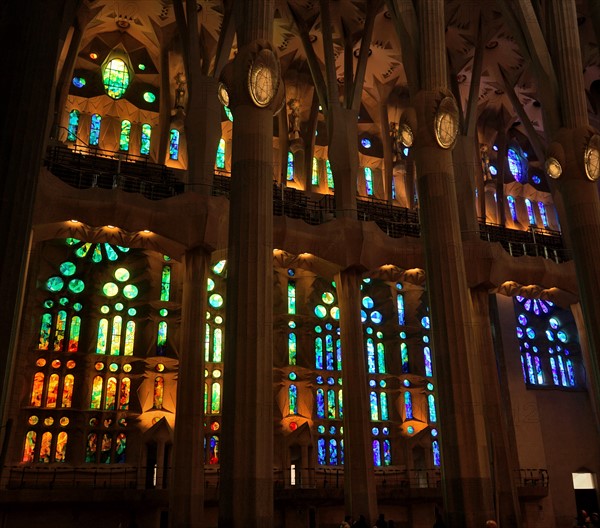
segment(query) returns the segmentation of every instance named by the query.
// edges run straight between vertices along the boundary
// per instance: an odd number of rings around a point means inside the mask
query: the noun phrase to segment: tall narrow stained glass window
[[[538,207],[541,219],[544,227],[549,227],[549,223],[546,210],[545,204],[542,202],[538,202]]]
[[[150,124],[144,123],[141,128],[141,134],[140,155],[148,155],[150,152],[151,138],[152,128]]]
[[[531,201],[529,199],[525,199],[525,203],[529,221],[530,225],[535,225],[537,224]]]
[[[121,123],[121,129],[119,143],[119,147],[121,151],[129,151],[130,138],[131,130],[131,122],[128,120],[123,120]]]
[[[101,119],[102,119],[101,115],[95,113],[91,117],[90,133],[89,138],[89,142],[90,146],[98,146],[99,142],[101,123]]]
[[[287,181],[293,181],[294,179],[294,157],[292,152],[288,152],[287,159],[287,166],[286,177]]]
[[[67,141],[73,142],[77,140],[78,126],[79,128],[80,112],[74,108],[69,114],[68,130],[67,137]]]
[[[508,197],[507,195],[507,201],[509,206],[509,210],[511,215],[512,220],[516,222],[518,219],[516,207],[516,203],[514,197],[509,195]]]
[[[334,180],[332,171],[330,163],[328,159],[326,161],[325,159],[326,168],[326,172],[327,184],[328,188],[333,190],[334,188]]]
[[[317,158],[313,157],[312,161],[311,182],[312,185],[319,185],[319,163]]]
[[[178,160],[179,154],[179,150],[180,132],[176,129],[170,129],[169,153],[169,158],[173,160]]]
[[[226,152],[225,154],[226,144],[225,139],[221,138],[218,145],[215,164],[217,169],[224,170],[225,168],[225,158]]]
[[[160,301],[170,301],[170,294],[171,272],[171,266],[163,266],[161,278],[161,286]]]
[[[372,169],[368,167],[365,167],[364,170],[365,183],[367,196],[373,196],[373,184]]]

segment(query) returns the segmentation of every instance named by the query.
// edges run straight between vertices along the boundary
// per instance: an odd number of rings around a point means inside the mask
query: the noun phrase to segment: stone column
[[[282,92],[263,107],[256,106],[248,94],[248,69],[257,57],[271,54],[268,41],[271,37],[274,14],[273,0],[248,0],[242,3],[238,29],[239,53],[223,73],[228,79],[231,107],[234,116],[229,230],[226,326],[224,357],[221,481],[219,507],[219,528],[270,528],[273,523],[273,302],[272,296],[273,270],[272,238],[273,115],[281,102]]]
[[[502,391],[502,382],[507,382],[501,358],[497,358],[491,332],[492,324],[490,313],[490,296],[487,290],[471,290],[474,310],[474,333],[477,356],[480,360],[479,382],[481,391],[484,397],[483,407],[489,442],[490,458],[493,462],[492,481],[499,525],[517,528],[521,526],[520,508],[518,494],[515,485],[515,471],[519,469],[516,457],[516,443],[508,424],[512,419],[509,402],[503,400]]]
[[[596,295],[600,288],[600,271],[598,264],[600,257],[600,202],[598,194],[598,183],[590,181],[586,176],[584,162],[585,150],[591,136],[599,133],[588,126],[587,104],[581,65],[581,55],[575,2],[571,0],[554,0],[550,3],[549,18],[554,30],[552,56],[556,69],[562,113],[562,128],[554,135],[555,142],[550,148],[561,163],[564,173],[555,181],[557,190],[562,200],[566,222],[561,218],[561,225],[567,226],[579,287],[581,308],[586,328],[590,352],[590,375],[593,400],[600,401],[600,305]]]
[[[69,25],[68,20],[74,20],[76,1],[58,0],[56,2],[23,4],[14,2],[1,2],[0,17],[3,55],[6,59],[5,71],[10,71],[11,79],[19,79],[23,82],[10,82],[6,84],[0,116],[0,134],[4,139],[0,144],[3,173],[0,185],[0,220],[3,228],[0,232],[0,247],[5,248],[0,259],[0,289],[3,301],[0,310],[0,333],[8,338],[0,352],[0,446],[5,429],[5,405],[11,377],[25,275],[27,266],[33,206],[39,173],[48,135],[48,116],[51,112],[54,89],[55,68],[48,65],[56,65]],[[16,27],[21,29],[15,33],[8,30]],[[33,78],[30,72],[36,72]]]
[[[342,374],[344,407],[344,488],[346,513],[357,519],[361,514],[365,516],[370,527],[375,523],[377,511],[377,502],[370,431],[371,427],[368,403],[367,376],[366,360],[364,348],[361,315],[361,274],[352,270],[345,270],[335,276],[340,312],[340,333],[343,362]]]
[[[186,251],[183,260],[184,275],[180,333],[179,360],[177,380],[177,401],[173,448],[173,460],[169,490],[169,520],[171,528],[199,528],[203,526],[204,486],[204,453],[201,447],[203,443],[204,361],[204,327],[207,291],[206,286],[211,255],[199,247]],[[164,451],[164,444],[158,456],[162,458]],[[158,463],[162,473],[162,464]]]
[[[457,201],[460,205],[459,214],[460,226],[463,240],[475,240],[479,238],[479,225],[477,217],[475,191],[475,177],[480,163],[478,154],[475,148],[476,144],[474,138],[470,136],[458,135],[453,153],[453,157],[457,187]]]
[[[487,442],[482,411],[482,397],[480,393],[472,331],[472,307],[467,284],[452,158],[451,143],[442,148],[435,137],[435,116],[443,99],[451,96],[446,86],[446,54],[444,28],[444,2],[440,0],[424,0],[419,5],[419,22],[421,38],[421,89],[414,100],[418,125],[414,147],[417,170],[422,238],[424,247],[433,334],[434,365],[440,399],[440,430],[442,462],[442,481],[446,521],[450,528],[477,528],[484,525],[486,519],[494,518]]]

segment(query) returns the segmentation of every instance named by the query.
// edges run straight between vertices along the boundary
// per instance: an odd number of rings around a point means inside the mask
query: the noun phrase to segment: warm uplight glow
[[[141,231],[146,234],[150,234],[153,232],[151,231],[146,229],[146,230]]]
[[[76,219],[71,219],[70,222],[75,224],[79,224],[79,221]]]
[[[109,229],[113,229],[116,227],[113,225],[107,225],[106,227]]]

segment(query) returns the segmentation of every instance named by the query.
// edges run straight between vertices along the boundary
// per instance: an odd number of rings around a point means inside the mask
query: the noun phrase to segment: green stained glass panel
[[[220,383],[216,382],[212,382],[211,401],[211,413],[215,414],[220,412],[220,402],[221,388]]]
[[[126,285],[123,289],[123,294],[126,298],[131,299],[136,298],[139,292],[138,289],[135,285],[129,284],[130,285]]]
[[[66,311],[61,310],[57,313],[56,320],[54,339],[53,347],[55,351],[61,351],[63,346],[65,336],[66,322],[67,315]]]
[[[135,321],[128,321],[126,325],[125,341],[124,348],[124,355],[129,356],[133,355],[134,344],[135,338]]]
[[[76,271],[76,267],[74,263],[67,261],[61,264],[59,268],[62,275],[69,276],[73,275]]]
[[[64,281],[61,277],[55,276],[56,277],[51,277],[47,280],[46,285],[47,289],[50,291],[56,292],[61,290],[62,289],[64,285]]]
[[[118,294],[119,289],[117,285],[111,282],[105,283],[102,289],[103,293],[108,297],[112,297]]]
[[[108,260],[112,261],[116,261],[118,259],[118,255],[117,253],[112,247],[109,243],[105,243],[104,246],[105,250]]]
[[[130,76],[129,69],[124,61],[118,58],[114,58],[105,66],[102,72],[104,89],[108,96],[114,99],[120,99],[125,94],[130,82]]]
[[[130,272],[125,268],[119,268],[115,270],[114,275],[116,279],[120,282],[124,282],[127,281],[130,277]]]
[[[92,261],[96,263],[97,263],[101,262],[103,258],[100,244],[96,244],[92,256]]]
[[[119,355],[120,351],[120,346],[122,327],[122,316],[115,316],[113,320],[111,343],[110,354],[113,355]]]
[[[222,329],[218,328],[214,330],[213,345],[213,362],[222,362],[222,349],[223,345],[222,334]]]
[[[80,279],[72,279],[68,284],[68,289],[72,292],[76,294],[81,292],[83,291],[85,287],[85,283]]]
[[[213,266],[213,272],[219,275],[223,273],[226,264],[226,260],[222,260]]]
[[[103,318],[99,321],[98,328],[98,333],[96,349],[96,354],[105,354],[107,345],[108,324],[108,320]]]
[[[170,266],[164,266],[162,271],[161,284],[161,288],[160,301],[169,301],[170,295],[170,290],[171,270]]]
[[[91,247],[91,243],[84,243],[83,245],[78,248],[75,252],[75,256],[82,258],[86,256],[88,252]]]
[[[52,323],[52,316],[49,312],[42,315],[40,330],[38,349],[43,350],[47,350],[49,345],[49,339]]]
[[[212,307],[216,308],[220,308],[223,304],[223,298],[221,295],[217,294],[212,294],[209,298],[209,303]]]
[[[73,316],[71,320],[69,337],[68,352],[77,352],[78,350],[80,332],[81,320],[80,316]]]
[[[90,409],[100,409],[101,405],[102,390],[103,384],[103,380],[101,376],[96,376],[93,381],[92,387],[92,391],[90,403]]]

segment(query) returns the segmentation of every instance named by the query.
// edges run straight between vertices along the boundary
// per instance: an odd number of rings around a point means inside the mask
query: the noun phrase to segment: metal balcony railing
[[[141,194],[150,200],[160,200],[195,189],[195,185],[186,185],[176,178],[174,171],[164,166],[149,162],[146,157],[105,151],[91,147],[68,148],[63,146],[55,146],[48,149],[45,164],[52,173],[75,188],[91,188],[118,189]],[[511,256],[529,256],[542,257],[559,263],[572,259],[570,252],[564,248],[561,233],[532,226],[528,231],[511,229],[498,225],[479,222],[479,232],[481,239],[491,242],[499,242]],[[299,219],[311,225],[319,225],[336,217],[335,195],[325,195],[317,201],[302,191],[280,185],[274,182],[273,187],[273,215]],[[375,222],[384,233],[393,238],[409,237],[420,237],[421,231],[418,211],[392,205],[387,202],[370,198],[357,198],[356,216],[358,220]],[[229,196],[231,179],[226,172],[215,172],[211,189],[212,196]]]

